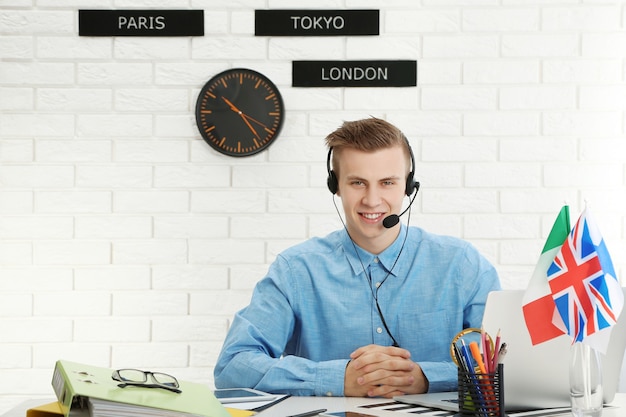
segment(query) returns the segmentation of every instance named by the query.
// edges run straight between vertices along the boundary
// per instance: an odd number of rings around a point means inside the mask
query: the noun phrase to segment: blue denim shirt
[[[248,387],[270,392],[297,395],[343,395],[345,369],[351,352],[359,347],[370,344],[391,345],[393,341],[385,330],[374,300],[376,295],[388,328],[401,347],[411,351],[411,359],[419,364],[428,379],[430,392],[455,390],[457,385],[457,370],[450,356],[450,342],[459,331],[468,327],[480,327],[487,295],[491,291],[500,289],[499,277],[493,266],[469,243],[453,237],[435,235],[418,228],[401,224],[401,230],[395,242],[377,257],[354,245],[345,230],[336,231],[323,238],[313,238],[286,250],[276,258],[265,277],[255,287],[250,304],[236,314],[225,341],[214,372],[216,387]]]

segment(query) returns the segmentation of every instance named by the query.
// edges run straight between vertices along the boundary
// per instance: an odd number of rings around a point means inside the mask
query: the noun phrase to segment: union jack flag
[[[623,306],[623,293],[616,276],[612,262],[605,243],[587,209],[585,209],[547,271],[547,275],[554,302],[573,342],[581,342],[587,337],[615,324]]]

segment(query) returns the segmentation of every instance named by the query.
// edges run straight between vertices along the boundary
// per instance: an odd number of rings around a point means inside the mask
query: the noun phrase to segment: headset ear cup
[[[406,180],[405,189],[405,194],[410,197],[414,192],[417,193],[420,185],[419,182],[415,181],[415,159],[413,151],[407,138],[405,137],[406,144],[408,149],[410,158],[411,165],[411,170],[408,175]]]
[[[419,183],[418,183],[414,181],[414,175],[412,171],[407,177],[405,189],[405,194],[410,197],[413,193],[415,191],[419,188]]]
[[[332,194],[336,194],[338,190],[338,181],[336,176],[334,172],[334,170],[329,170],[328,174],[327,183],[328,188]]]

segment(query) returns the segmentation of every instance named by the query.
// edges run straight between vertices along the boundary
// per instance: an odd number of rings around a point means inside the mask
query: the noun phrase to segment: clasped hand
[[[398,347],[375,345],[371,344],[357,349],[350,356],[350,361],[346,367],[344,383],[344,396],[357,396],[382,397],[391,398],[398,395],[420,393],[426,392],[428,388],[428,382],[419,365],[411,360],[409,351]]]

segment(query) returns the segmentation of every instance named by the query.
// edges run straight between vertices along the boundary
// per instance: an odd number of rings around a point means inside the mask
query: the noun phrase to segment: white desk
[[[404,413],[400,411],[387,411],[376,408],[364,408],[360,406],[371,404],[380,404],[391,400],[376,398],[375,399],[354,397],[290,397],[285,400],[265,410],[258,414],[259,417],[285,417],[317,409],[326,408],[329,412],[336,411],[354,411],[365,414],[375,415],[381,417],[404,417],[411,416],[416,417],[420,414],[414,414]],[[603,410],[602,417],[624,417],[626,414],[626,393],[618,393],[615,398],[610,407]],[[27,409],[35,406],[45,404],[54,401],[54,399],[49,399],[27,400],[7,412],[0,417],[25,417],[25,413]],[[564,414],[554,414],[562,416]],[[566,416],[571,415],[567,412]]]
[[[419,414],[404,413],[400,411],[387,411],[375,408],[363,408],[362,405],[369,404],[381,403],[393,401],[379,398],[374,399],[353,397],[291,397],[261,412],[258,417],[285,417],[301,413],[312,410],[326,408],[329,412],[336,411],[354,411],[365,414],[375,415],[381,417],[405,417],[409,416],[418,417]],[[618,393],[611,405],[603,410],[602,417],[622,417],[626,416],[626,393]],[[564,415],[571,416],[570,412]]]

